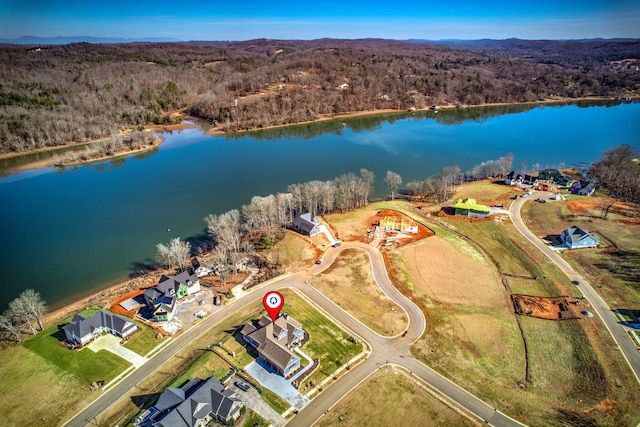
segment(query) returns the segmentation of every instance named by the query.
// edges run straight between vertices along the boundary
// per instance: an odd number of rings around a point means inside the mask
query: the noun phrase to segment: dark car
[[[574,280],[571,282],[575,285],[579,285],[579,281],[578,280]]]
[[[237,381],[233,383],[236,386],[240,389],[244,391],[245,391],[249,390],[250,386],[246,383],[242,381]]]

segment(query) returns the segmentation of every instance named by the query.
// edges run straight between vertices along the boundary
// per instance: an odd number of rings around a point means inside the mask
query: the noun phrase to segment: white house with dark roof
[[[302,344],[305,333],[300,323],[288,315],[280,315],[274,322],[267,316],[262,317],[255,327],[253,324],[245,324],[241,331],[242,336],[247,343],[257,350],[261,360],[274,369],[284,377],[288,377],[300,368],[300,358],[295,355],[292,350]]]
[[[240,417],[243,404],[239,399],[235,398],[235,392],[224,387],[217,378],[212,376],[206,380],[195,378],[179,388],[170,387],[164,390],[148,415],[139,424],[144,427],[204,427],[212,421],[220,422],[228,425],[233,423]]]
[[[83,346],[102,335],[107,333],[115,335],[121,338],[125,338],[137,331],[137,327],[135,323],[125,318],[105,310],[101,310],[88,317],[78,313],[73,318],[71,322],[62,328],[65,334],[66,340],[73,344]]]
[[[570,190],[577,194],[585,196],[591,196],[595,191],[595,183],[591,180],[580,180],[573,183]]]
[[[213,272],[213,268],[211,268],[207,262],[203,259],[195,256],[192,260],[193,272],[197,277],[201,277],[209,274]]]
[[[161,277],[157,285],[146,290],[143,294],[147,305],[151,311],[156,321],[169,321],[172,317],[177,304],[177,301],[187,296],[200,291],[200,283],[197,275],[184,271],[175,276],[171,277],[164,275]]]
[[[319,218],[313,215],[309,212],[300,215],[296,215],[293,221],[293,226],[297,231],[301,233],[312,237],[321,232],[319,226],[320,222]]]
[[[586,230],[581,229],[577,226],[573,226],[563,231],[560,235],[560,239],[565,246],[570,249],[583,248],[593,248],[598,246],[599,242],[599,237],[592,235]]]

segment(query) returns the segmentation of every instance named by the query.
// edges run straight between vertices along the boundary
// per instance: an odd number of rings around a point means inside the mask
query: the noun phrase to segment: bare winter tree
[[[184,270],[188,264],[191,251],[191,243],[181,241],[179,237],[173,239],[167,244],[161,243],[157,244],[157,258],[160,263],[170,268],[178,267],[182,270]]]
[[[458,166],[448,166],[443,168],[441,173],[439,179],[441,183],[442,195],[442,201],[447,200],[455,190],[455,185],[457,181],[461,171]]]
[[[1,314],[0,317],[0,329],[8,332],[15,337],[16,341],[20,343],[21,339],[20,330],[13,320],[10,315]]]
[[[640,202],[640,162],[638,162],[639,153],[631,146],[626,144],[605,151],[601,157],[590,169],[590,173],[591,177],[595,178],[599,186],[604,187],[609,195],[614,198],[621,201],[629,201]],[[616,200],[614,200],[607,205],[602,214],[603,218],[607,218],[609,212]]]
[[[364,168],[360,168],[360,174],[362,181],[362,189],[361,191],[363,196],[363,200],[364,206],[368,205],[369,198],[373,192],[373,184],[375,180],[375,174],[372,172]]]
[[[22,300],[22,304],[31,320],[37,322],[39,329],[43,331],[43,326],[42,322],[47,310],[46,302],[42,299],[40,293],[32,289],[27,289],[19,295],[18,299]]]
[[[33,319],[27,306],[24,299],[18,297],[9,303],[8,312],[9,316],[16,325],[21,326],[26,326],[34,336],[37,331],[33,325]]]
[[[220,215],[209,214],[204,220],[206,222],[208,231],[210,235],[217,244],[233,252],[239,252],[240,248],[240,241],[242,236],[241,229],[241,221],[240,212],[236,209],[230,211]]]
[[[387,184],[391,194],[391,199],[394,200],[395,198],[395,194],[397,190],[402,183],[402,179],[400,175],[392,171],[387,171],[385,181]]]

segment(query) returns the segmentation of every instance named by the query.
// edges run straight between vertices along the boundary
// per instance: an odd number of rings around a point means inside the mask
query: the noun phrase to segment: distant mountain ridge
[[[72,36],[43,37],[28,35],[17,38],[0,38],[0,44],[29,45],[61,45],[73,43],[110,44],[120,44],[140,42],[184,42],[191,41],[167,37],[143,37],[135,38],[113,37]],[[409,43],[424,44],[455,45],[462,45],[489,48],[503,47],[521,43],[568,42],[638,42],[640,39],[626,38],[617,38],[605,39],[601,38],[585,39],[521,39],[517,38],[497,39],[440,39],[436,40],[428,39],[415,39],[415,38],[403,40],[387,39],[379,39],[375,38],[365,40],[396,41],[404,41]],[[340,39],[324,38],[319,38],[314,41],[331,41]],[[254,39],[257,40],[268,40],[266,39]]]
[[[108,37],[74,36],[42,37],[26,35],[19,38],[12,39],[0,38],[0,43],[20,45],[61,45],[73,43],[79,43],[84,42],[94,44],[113,44],[139,42],[179,42],[183,40],[173,38],[161,37],[120,38]]]

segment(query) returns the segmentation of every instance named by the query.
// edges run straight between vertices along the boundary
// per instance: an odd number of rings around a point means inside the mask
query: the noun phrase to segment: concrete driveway
[[[267,388],[281,397],[297,409],[300,409],[308,403],[308,399],[301,395],[296,388],[292,386],[290,381],[286,379],[269,367],[256,360],[245,367],[245,371],[258,381],[263,387]]]
[[[242,380],[242,378],[233,375],[226,385],[228,388],[233,389],[236,393],[235,397],[239,399],[249,408],[258,414],[267,421],[270,422],[273,427],[281,427],[286,423],[286,419],[279,414],[264,401],[260,393],[254,388],[250,386],[248,390],[244,391],[235,386],[234,382],[238,380]]]
[[[120,345],[121,339],[118,337],[111,334],[106,334],[91,342],[87,347],[94,352],[97,352],[101,350],[106,350],[118,356],[132,364],[137,369],[148,361],[146,358]]]

